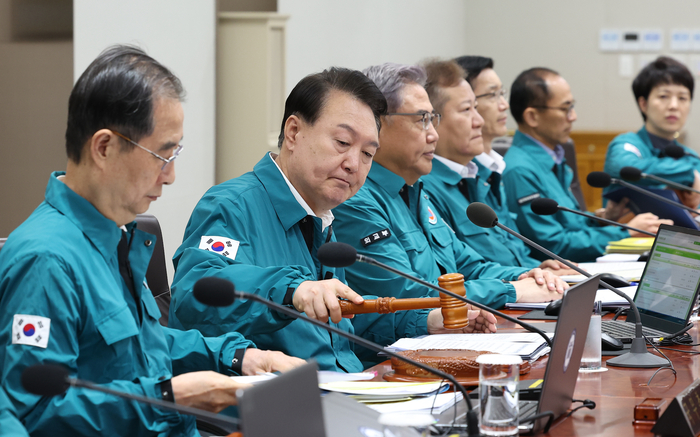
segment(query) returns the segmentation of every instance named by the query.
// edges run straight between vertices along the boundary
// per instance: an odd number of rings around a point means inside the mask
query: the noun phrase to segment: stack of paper
[[[440,414],[457,404],[463,400],[463,396],[461,392],[448,392],[426,397],[417,398],[403,402],[382,403],[368,404],[367,406],[381,413],[412,412],[416,412],[436,414]]]
[[[394,350],[411,350],[450,349],[483,351],[503,354],[520,355],[523,360],[532,361],[549,352],[549,348],[545,340],[537,333],[498,333],[494,334],[448,334],[430,335],[417,338],[402,338],[389,347]]]
[[[367,381],[347,381],[343,382],[333,382],[318,385],[323,390],[337,392],[348,395],[360,402],[367,403],[392,402],[409,400],[417,396],[429,396],[434,395],[448,388],[450,385],[440,382],[415,382],[417,383],[403,382]]]
[[[604,307],[625,307],[629,306],[628,301],[608,289],[601,288],[597,290],[595,301],[601,301]],[[508,303],[505,305],[506,309],[528,310],[539,309],[544,309],[550,302],[538,303],[515,303]],[[631,298],[634,298],[638,286],[630,286],[628,287],[621,287],[617,289],[621,291]]]
[[[579,267],[592,275],[600,273],[611,273],[622,277],[628,281],[639,281],[644,270],[646,263],[644,262],[608,262],[604,263],[579,263]],[[562,280],[571,283],[582,282],[588,278],[583,275],[566,275],[561,277]]]
[[[610,242],[606,249],[606,253],[641,254],[652,249],[654,239],[648,237],[646,238],[627,238],[614,242]]]

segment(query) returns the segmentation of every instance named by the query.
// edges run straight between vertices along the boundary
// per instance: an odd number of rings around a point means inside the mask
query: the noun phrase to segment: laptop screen
[[[692,310],[697,290],[700,284],[700,233],[686,228],[661,225],[634,299],[641,314],[650,316],[673,323],[685,324]]]

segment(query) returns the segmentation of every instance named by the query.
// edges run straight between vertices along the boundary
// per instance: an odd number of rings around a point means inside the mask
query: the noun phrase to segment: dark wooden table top
[[[574,395],[574,399],[590,399],[596,403],[596,408],[592,410],[582,408],[569,417],[557,420],[546,435],[551,436],[612,436],[616,437],[639,436],[653,436],[648,425],[644,426],[633,425],[634,407],[639,404],[646,398],[661,398],[666,400],[662,412],[671,400],[700,376],[700,357],[692,352],[700,352],[700,348],[691,346],[673,346],[680,351],[662,350],[672,361],[677,373],[676,377],[670,370],[661,370],[648,385],[648,381],[657,369],[642,369],[611,367],[606,366],[608,370],[600,373],[580,373],[578,379]],[[533,363],[529,374],[521,377],[525,379],[534,379],[543,378],[548,358],[544,357]],[[511,322],[499,319],[498,324],[499,332],[505,332],[521,329]],[[391,370],[388,361],[372,368],[379,376]],[[697,325],[689,331],[695,344],[699,343]],[[507,311],[511,315],[516,316],[525,312]],[[602,356],[604,362],[611,357]]]

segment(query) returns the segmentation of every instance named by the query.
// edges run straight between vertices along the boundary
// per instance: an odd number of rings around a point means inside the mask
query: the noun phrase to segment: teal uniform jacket
[[[493,262],[487,262],[471,248],[459,240],[439,214],[426,193],[421,191],[422,181],[418,181],[411,187],[405,186],[403,178],[374,162],[365,183],[356,195],[333,210],[336,217],[338,240],[354,246],[358,252],[405,272],[436,284],[439,276],[445,273],[463,273],[468,297],[496,309],[517,299],[513,285],[502,281],[514,280],[529,269],[517,267],[505,267]],[[349,284],[357,293],[403,298],[429,296],[438,296],[437,292],[368,264],[356,263],[345,270]],[[403,201],[406,194],[409,200],[410,207]],[[359,320],[354,322],[357,330]]]
[[[57,363],[68,367],[71,376],[100,384],[111,389],[161,399],[160,382],[182,373],[198,370],[212,370],[229,374],[236,351],[253,345],[236,333],[213,339],[205,339],[196,331],[183,332],[162,327],[159,323],[160,311],[145,281],[145,275],[153,250],[155,237],[134,228],[135,222],[126,226],[131,236],[129,256],[138,302],[133,298],[119,272],[117,248],[123,231],[57,178],[57,172],[50,177],[44,201],[21,226],[10,235],[0,255],[0,378],[23,423],[32,436],[126,435],[131,436],[198,435],[193,417],[85,389],[71,388],[63,395],[50,398],[31,395],[22,388],[20,382],[22,371],[28,366],[39,363]]]
[[[610,226],[601,228],[592,220],[573,213],[558,211],[555,215],[541,216],[532,212],[530,202],[536,198],[551,198],[562,206],[579,210],[579,205],[570,189],[570,185],[573,178],[573,171],[564,161],[557,166],[549,154],[536,142],[517,130],[511,146],[505,157],[506,167],[503,177],[509,209],[517,214],[517,225],[523,234],[561,257],[578,262],[589,262],[602,255],[608,242],[630,237],[626,230]],[[545,255],[533,250],[530,255],[539,259],[548,259]]]
[[[0,430],[3,436],[22,437],[28,437],[29,435],[17,417],[14,407],[1,387],[0,388]]]
[[[487,181],[491,176],[492,171],[474,160],[479,170],[476,178],[463,178],[441,161],[434,159],[431,173],[421,178],[432,202],[438,213],[454,231],[459,239],[470,246],[485,259],[506,266],[538,267],[540,262],[528,256],[529,251],[523,242],[499,228],[482,228],[470,222],[465,211],[471,202],[482,202],[494,209],[501,223],[518,232],[518,228],[507,206],[505,191],[501,183],[494,187]],[[469,200],[462,192],[468,192]]]
[[[608,147],[605,163],[604,170],[614,178],[620,178],[620,170],[624,167],[629,166],[637,168],[643,172],[689,186],[694,183],[694,170],[700,171],[700,157],[693,151],[674,140],[674,144],[683,148],[687,155],[679,159],[663,156],[661,151],[653,146],[646,128],[642,127],[637,133],[631,132],[616,136]],[[643,179],[633,183],[650,187],[661,188],[666,186],[649,179]],[[606,188],[605,193],[620,187],[612,186]]]
[[[173,283],[169,324],[174,327],[196,329],[207,335],[216,335],[237,330],[263,349],[278,350],[292,356],[316,359],[321,369],[354,372],[362,371],[362,365],[355,355],[348,340],[314,326],[303,320],[298,320],[279,314],[260,303],[249,301],[236,301],[232,306],[221,308],[208,307],[196,301],[191,292],[196,281],[205,276],[215,276],[231,280],[238,290],[256,294],[279,304],[292,305],[292,294],[301,282],[331,277],[344,281],[343,269],[323,268],[316,257],[317,250],[328,238],[328,229],[323,232],[320,218],[313,217],[314,237],[311,254],[302,233],[300,221],[307,217],[307,213],[295,198],[273,160],[266,154],[255,166],[253,171],[209,189],[194,209],[186,228],[183,242],[173,258],[176,271]],[[352,333],[354,328],[349,320],[343,319],[336,327]],[[216,246],[206,246],[210,238],[215,243],[226,244],[227,250],[216,253]],[[229,243],[238,246],[226,256]]]

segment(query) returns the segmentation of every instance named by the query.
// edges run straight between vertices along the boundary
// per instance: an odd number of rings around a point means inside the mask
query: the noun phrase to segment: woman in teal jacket
[[[694,87],[694,77],[685,66],[672,58],[660,57],[644,68],[633,81],[632,88],[645,125],[638,131],[622,134],[616,137],[608,147],[604,170],[615,178],[619,178],[621,168],[628,166],[636,167],[643,172],[700,190],[700,158],[695,152],[679,143],[676,139],[687,119],[690,109]],[[679,197],[684,204],[696,209],[700,201],[700,196],[686,191],[678,191]],[[672,145],[679,147],[686,153],[681,158],[666,155],[666,148]],[[641,179],[639,184],[655,187],[663,187],[663,185],[648,179]],[[615,188],[607,187],[606,192]]]

